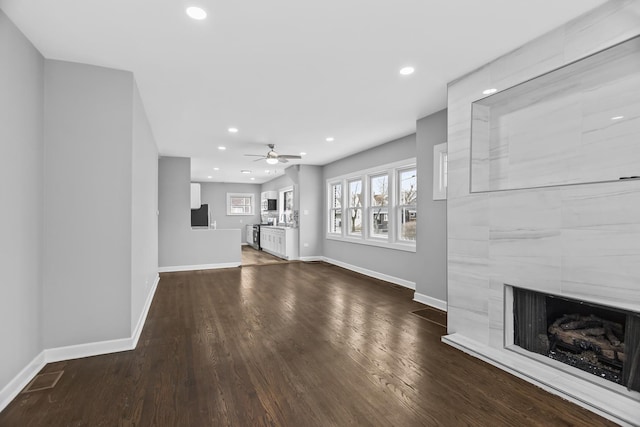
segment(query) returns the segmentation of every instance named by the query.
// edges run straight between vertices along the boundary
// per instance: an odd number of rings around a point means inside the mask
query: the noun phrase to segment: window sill
[[[395,242],[393,243],[389,242],[380,240],[369,239],[365,239],[360,237],[344,237],[330,234],[326,234],[325,238],[328,240],[331,240],[364,245],[384,248],[389,249],[398,250],[408,252],[416,252],[416,244]]]

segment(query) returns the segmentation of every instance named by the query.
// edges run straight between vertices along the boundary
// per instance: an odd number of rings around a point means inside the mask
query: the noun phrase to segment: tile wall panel
[[[470,193],[471,103],[483,97],[482,90],[492,87],[505,89],[637,35],[640,31],[640,1],[610,1],[593,11],[450,83],[448,90],[449,155],[448,224],[448,330],[497,349],[502,349],[504,314],[503,283],[611,304],[640,311],[640,182],[619,182],[573,185],[546,188],[477,193]],[[578,169],[582,160],[569,151],[554,154],[554,141],[529,141],[513,159],[538,159],[541,172],[547,167]],[[592,160],[606,156],[609,145],[601,144],[586,154]],[[635,146],[622,146],[631,161],[639,161]],[[614,140],[620,135],[593,127],[607,139]],[[633,122],[627,130],[617,128],[620,133],[636,131]],[[606,168],[607,160],[603,158],[602,167]],[[615,104],[615,100],[602,100]]]

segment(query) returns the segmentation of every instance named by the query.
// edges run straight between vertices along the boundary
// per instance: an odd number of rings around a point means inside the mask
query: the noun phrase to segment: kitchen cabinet
[[[262,250],[278,257],[290,260],[298,258],[298,230],[293,228],[281,227],[275,227],[261,226],[260,231],[260,243]]]
[[[191,209],[200,209],[201,205],[201,191],[200,184],[198,183],[191,183],[190,185],[191,195],[191,199],[190,206],[191,204]]]

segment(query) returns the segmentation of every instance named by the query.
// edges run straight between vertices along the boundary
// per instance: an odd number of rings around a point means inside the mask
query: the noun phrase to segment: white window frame
[[[329,219],[328,224],[327,233],[331,235],[341,235],[343,231],[344,227],[344,207],[343,203],[344,195],[344,186],[342,181],[335,181],[328,184],[328,192],[329,214]],[[340,208],[333,207],[333,188],[336,186],[340,186]],[[331,227],[332,219],[337,211],[341,212],[340,213],[340,226],[338,232],[334,232]]]
[[[354,177],[354,178],[346,180],[347,192],[346,199],[346,209],[347,229],[343,229],[343,234],[356,238],[364,236],[365,228],[365,222],[364,218],[365,210],[365,203],[362,197],[366,198],[365,187],[365,183],[363,179],[359,177]],[[360,181],[361,188],[360,191],[360,206],[351,206],[351,183],[355,182]],[[360,232],[350,232],[350,221],[352,217],[352,211],[356,211],[359,210],[361,219]]]
[[[416,158],[413,158],[391,163],[368,169],[326,179],[325,188],[327,196],[325,206],[326,219],[325,226],[325,235],[326,239],[414,252],[416,251],[416,241],[399,239],[399,199],[398,195],[399,191],[398,177],[400,172],[410,169],[415,169],[417,175],[417,165]],[[372,235],[371,230],[371,178],[386,174],[388,178],[388,200],[386,208],[388,213],[388,232],[386,237]],[[361,179],[363,196],[361,211],[362,215],[362,234],[349,234],[350,222],[349,183]],[[332,185],[342,183],[342,227],[339,233],[330,233],[330,225],[332,208],[331,203],[331,193]]]
[[[226,193],[226,197],[227,213],[228,216],[253,216],[255,211],[255,194],[251,193]],[[233,198],[250,198],[250,212],[246,213],[245,212],[241,213],[236,212],[232,212],[232,208],[231,199]]]
[[[392,219],[392,214],[389,209],[391,205],[392,195],[391,184],[393,180],[388,172],[383,173],[375,174],[371,174],[367,176],[368,182],[368,195],[369,197],[367,207],[368,233],[368,238],[383,241],[390,241],[390,234],[393,234],[389,228],[389,225],[393,224]],[[384,205],[374,205],[372,200],[373,194],[372,182],[376,178],[385,176],[387,179],[387,203]],[[373,230],[374,226],[373,221],[373,215],[375,210],[380,210],[381,212],[384,208],[387,214],[387,234],[386,236],[379,234],[374,234]]]
[[[288,192],[292,192],[292,202],[295,206],[295,195],[293,186],[289,186],[281,189],[278,191],[279,207],[278,211],[279,217],[279,222],[285,224],[289,224],[293,220],[293,216],[294,206],[291,206],[291,210],[286,210],[285,202],[286,198],[285,194]]]
[[[408,204],[401,204],[401,187],[402,183],[400,177],[402,173],[409,171],[416,171],[414,172],[416,179],[416,187],[417,185],[417,167],[413,167],[403,168],[397,168],[396,173],[397,181],[395,210],[397,219],[396,224],[396,229],[397,237],[398,241],[405,242],[414,242],[415,240],[404,239],[401,237],[402,219],[402,213],[403,209],[408,209],[412,208],[416,211],[416,217],[418,212],[417,199],[417,194],[416,197],[416,203]],[[416,241],[417,239],[417,233],[416,235]]]

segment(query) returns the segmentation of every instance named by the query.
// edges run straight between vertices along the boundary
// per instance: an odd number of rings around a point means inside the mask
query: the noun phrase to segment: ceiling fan
[[[256,161],[265,159],[268,164],[287,163],[289,159],[301,159],[301,155],[287,155],[279,154],[274,151],[275,144],[268,144],[270,151],[265,155],[249,154],[245,154],[245,156],[261,157],[255,160]]]

